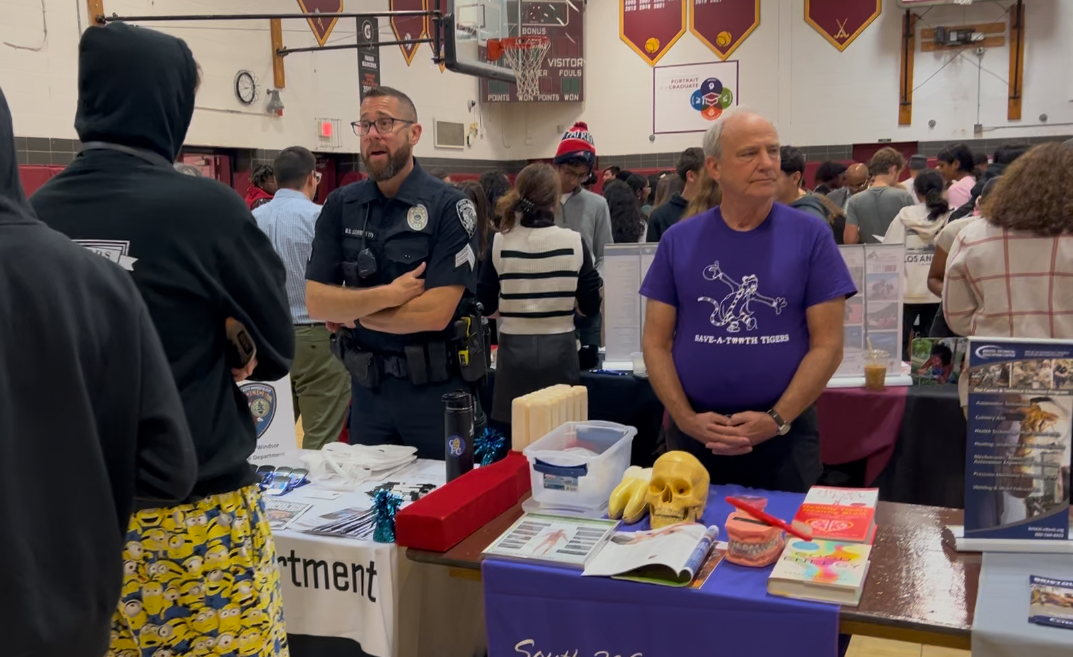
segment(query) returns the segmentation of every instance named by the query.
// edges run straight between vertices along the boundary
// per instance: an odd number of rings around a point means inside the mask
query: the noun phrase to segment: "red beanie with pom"
[[[596,151],[594,141],[585,122],[577,122],[564,134],[558,147],[553,162],[558,165],[569,160],[575,159],[584,160],[591,168],[596,166]]]

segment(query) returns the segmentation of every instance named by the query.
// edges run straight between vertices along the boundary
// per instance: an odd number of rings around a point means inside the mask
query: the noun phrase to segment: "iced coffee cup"
[[[866,359],[864,368],[865,382],[865,388],[869,390],[881,391],[885,389],[885,381],[887,370],[887,360],[889,355],[886,351],[879,349],[871,349],[866,351]]]

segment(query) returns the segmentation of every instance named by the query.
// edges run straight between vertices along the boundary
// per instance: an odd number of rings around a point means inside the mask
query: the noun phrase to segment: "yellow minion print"
[[[234,492],[208,497],[195,503],[137,512],[131,521],[124,547],[122,598],[113,620],[109,657],[289,657],[279,585],[279,575],[269,527],[256,485]]]
[[[164,609],[163,586],[157,582],[149,582],[142,587],[142,603],[147,614],[152,617],[156,617],[162,613]]]

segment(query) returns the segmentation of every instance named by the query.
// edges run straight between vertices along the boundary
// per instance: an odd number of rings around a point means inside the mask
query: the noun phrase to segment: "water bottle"
[[[449,482],[473,469],[474,457],[474,400],[471,394],[460,391],[443,395],[445,422],[445,445],[446,479]]]

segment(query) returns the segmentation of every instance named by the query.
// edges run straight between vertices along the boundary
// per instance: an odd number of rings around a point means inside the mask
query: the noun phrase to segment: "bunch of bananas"
[[[640,521],[647,513],[646,495],[652,474],[652,468],[643,469],[637,466],[630,466],[625,472],[621,481],[610,495],[608,514],[610,518],[615,519],[622,518],[626,524],[633,524]]]

